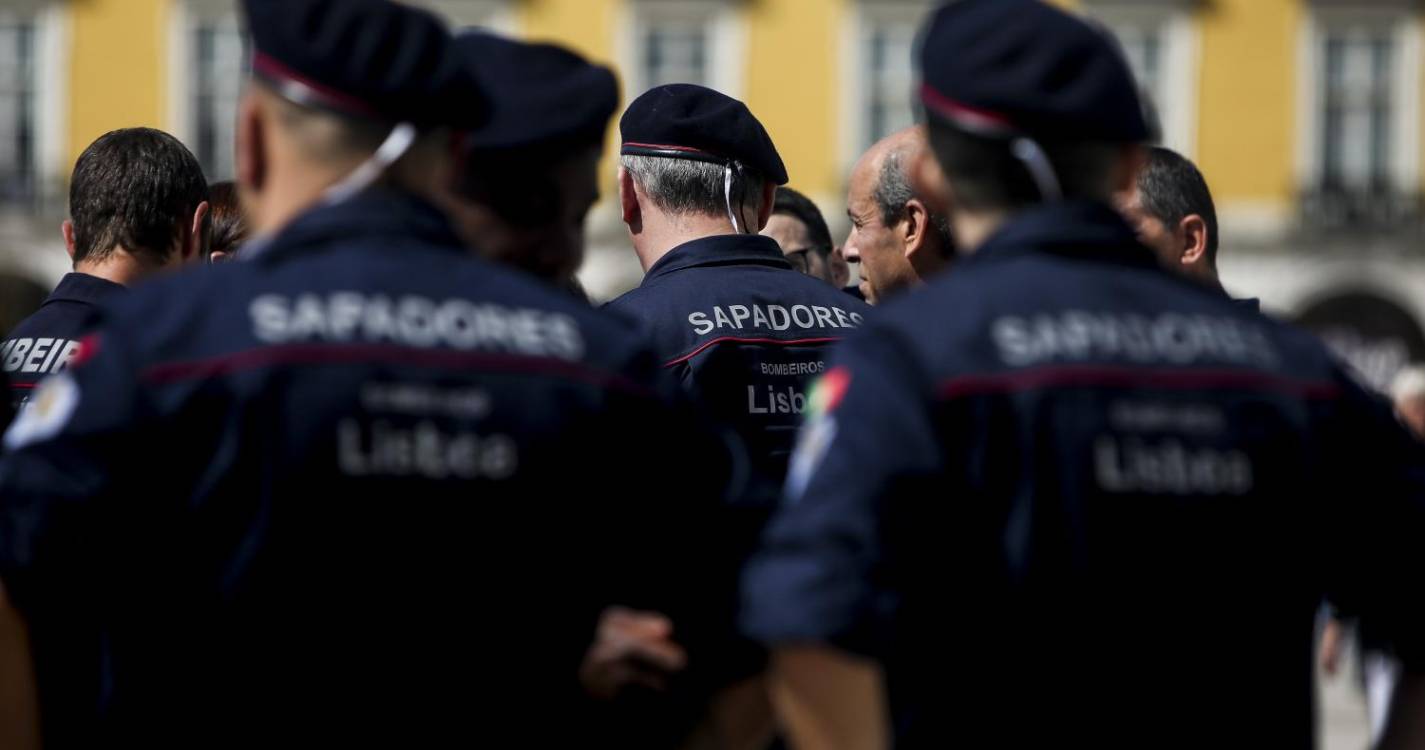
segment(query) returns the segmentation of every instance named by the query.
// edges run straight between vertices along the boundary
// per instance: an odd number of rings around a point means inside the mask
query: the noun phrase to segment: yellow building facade
[[[1425,191],[1425,5],[1409,0],[1055,0],[1101,21],[1117,35],[1156,108],[1164,143],[1189,155],[1202,166],[1218,202],[1224,237],[1223,266],[1229,282],[1288,312],[1310,304],[1326,280],[1359,277],[1424,318],[1425,282],[1401,271],[1421,242],[1421,196]],[[421,0],[459,25],[480,24],[532,39],[558,41],[619,70],[626,98],[662,81],[688,80],[712,85],[746,101],[770,130],[788,166],[793,186],[817,199],[839,232],[846,177],[858,154],[877,137],[912,121],[910,52],[916,27],[933,3],[928,0]],[[64,258],[51,238],[53,221],[64,213],[63,182],[76,157],[94,138],[114,128],[147,124],[173,132],[197,152],[214,179],[231,176],[231,108],[240,86],[243,48],[232,0],[0,0],[0,254],[0,263],[48,284],[64,267]],[[637,271],[608,201],[591,222],[596,246],[585,279],[603,297],[637,283]],[[10,140],[28,117],[28,142],[18,149]],[[25,106],[17,105],[16,87],[29,89]],[[5,88],[10,75],[29,81]]]

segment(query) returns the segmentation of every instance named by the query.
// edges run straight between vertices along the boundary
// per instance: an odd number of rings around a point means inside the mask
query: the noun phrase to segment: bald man
[[[915,162],[916,153],[927,147],[924,131],[916,126],[898,132],[876,143],[860,158],[853,171],[848,190],[847,211],[852,227],[844,247],[846,261],[861,265],[861,291],[869,302],[877,304],[889,296],[918,285],[950,264],[955,252],[946,216],[931,211],[924,200],[912,188],[908,171]]]

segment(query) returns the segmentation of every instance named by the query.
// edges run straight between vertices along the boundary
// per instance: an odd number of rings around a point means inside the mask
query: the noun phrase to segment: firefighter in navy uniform
[[[585,229],[587,215],[599,198],[600,175],[598,166],[604,150],[609,123],[619,104],[619,85],[613,72],[555,44],[522,42],[479,29],[463,31],[456,36],[455,49],[466,67],[489,96],[492,110],[489,122],[467,135],[467,156],[457,185],[443,205],[457,230],[487,257],[515,267],[583,296],[575,275],[583,262],[586,242]]]
[[[792,269],[774,240],[757,234],[769,220],[777,186],[787,183],[786,169],[768,133],[743,103],[701,86],[677,84],[656,87],[633,101],[621,119],[622,153],[619,186],[623,217],[646,275],[640,286],[607,305],[644,323],[664,364],[716,414],[732,423],[743,437],[757,467],[778,481],[784,474],[811,380],[825,371],[826,355],[831,346],[862,323],[870,307]]]
[[[1425,565],[1425,457],[1383,405],[1353,381],[1318,341],[1163,269],[1110,206],[1114,192],[1132,185],[1147,133],[1131,73],[1111,42],[1081,20],[1035,0],[961,0],[939,10],[921,39],[922,97],[934,153],[914,173],[949,215],[966,256],[955,272],[887,305],[839,350],[832,370],[817,384],[781,507],[744,577],[744,628],[773,649],[773,690],[783,723],[805,747],[949,747],[965,739],[998,747],[1312,747],[1313,741],[1312,631],[1323,598],[1360,613],[1389,632],[1408,669],[1387,747],[1422,747],[1425,602],[1417,593]]]
[[[12,409],[23,409],[36,386],[47,375],[63,372],[79,350],[80,342],[98,316],[98,308],[105,298],[124,291],[123,286],[99,277],[77,272],[67,273],[47,298],[40,309],[20,323],[0,345],[0,357],[11,380],[7,399]]]
[[[70,217],[61,227],[73,266],[40,307],[0,341],[0,367],[9,374],[16,408],[22,408],[38,382],[47,375],[61,373],[78,353],[81,338],[91,330],[102,303],[142,280],[187,264],[207,260],[209,190],[199,162],[185,146],[167,133],[147,128],[131,128],[108,132],[86,148],[78,159],[70,181]]]
[[[119,301],[68,371],[45,382],[33,407],[7,431],[0,472],[0,570],[6,603],[29,621],[46,741],[56,746],[252,746],[278,739],[298,745],[502,742],[509,731],[534,744],[600,743],[578,674],[600,611],[611,603],[668,612],[690,655],[710,618],[665,595],[673,582],[697,592],[705,587],[699,542],[727,478],[738,475],[727,444],[668,405],[655,360],[630,325],[525,276],[472,256],[425,198],[447,186],[453,127],[476,124],[482,107],[448,48],[451,38],[433,15],[384,0],[245,0],[255,73],[239,108],[239,184],[258,238],[244,248],[244,261],[154,281]],[[695,455],[705,479],[668,495]],[[653,464],[637,474],[617,469],[635,453]]]

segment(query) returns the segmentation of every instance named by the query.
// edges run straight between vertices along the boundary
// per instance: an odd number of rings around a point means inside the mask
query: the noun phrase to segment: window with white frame
[[[1313,4],[1303,39],[1305,61],[1301,94],[1303,132],[1299,154],[1306,191],[1320,195],[1392,195],[1418,192],[1421,137],[1419,122],[1421,103],[1421,31],[1417,20],[1418,7],[1407,0],[1375,0],[1360,3],[1318,2]]]
[[[33,19],[0,10],[0,201],[23,202],[33,197],[39,168],[35,142],[37,129],[36,104],[38,82],[36,72],[36,25]]]
[[[1194,152],[1197,83],[1196,78],[1197,38],[1193,15],[1196,3],[1189,0],[1156,0],[1152,2],[1130,2],[1126,0],[1085,0],[1085,10],[1112,32],[1117,39],[1137,80],[1150,116],[1159,131],[1163,145],[1190,156]]]
[[[1394,63],[1399,51],[1388,29],[1353,28],[1327,30],[1323,37],[1323,73],[1320,106],[1321,128],[1321,181],[1324,186],[1383,187],[1390,184],[1392,113],[1397,105],[1393,93]]]
[[[194,153],[210,180],[226,180],[234,177],[234,141],[237,106],[250,64],[250,43],[243,32],[235,5],[217,0],[186,0],[177,14],[174,55],[185,64],[175,67],[175,130]]]
[[[741,81],[741,41],[736,4],[728,0],[635,0],[628,5],[629,23],[623,25],[629,36],[623,69],[628,73],[628,94],[635,96],[655,86],[671,83],[691,83],[711,87],[737,97]]]
[[[61,52],[60,9],[55,3],[44,0],[9,0],[0,7],[0,206],[34,207],[36,202],[52,198],[59,181],[61,143],[63,130],[61,121],[63,77],[58,69],[65,56]]]
[[[915,120],[915,71],[912,58],[914,44],[918,30],[933,4],[927,1],[889,2],[878,0],[860,0],[851,19],[854,37],[851,41],[852,54],[844,57],[851,67],[848,79],[854,82],[852,101],[855,111],[849,113],[846,120],[851,126],[848,156],[854,158],[880,139],[913,124]]]
[[[1421,155],[1421,34],[1416,0],[1311,0],[1301,35],[1297,119],[1302,131],[1297,140],[1297,161],[1301,184],[1302,216],[1309,224],[1327,228],[1393,228],[1419,218],[1419,159]]]

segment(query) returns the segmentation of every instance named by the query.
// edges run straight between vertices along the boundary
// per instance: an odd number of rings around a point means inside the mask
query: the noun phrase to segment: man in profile
[[[927,147],[924,129],[912,126],[875,143],[859,160],[853,171],[848,190],[847,213],[852,227],[843,250],[847,262],[860,264],[861,278],[860,291],[870,304],[879,304],[889,297],[922,284],[952,263],[955,252],[947,218],[942,212],[933,210],[911,185],[909,170],[918,154]]]
[[[1203,174],[1189,159],[1169,149],[1155,146],[1147,149],[1146,161],[1132,188],[1115,196],[1118,207],[1143,244],[1151,249],[1165,268],[1213,288],[1222,289],[1217,263],[1219,243],[1219,230],[1214,201]]]

